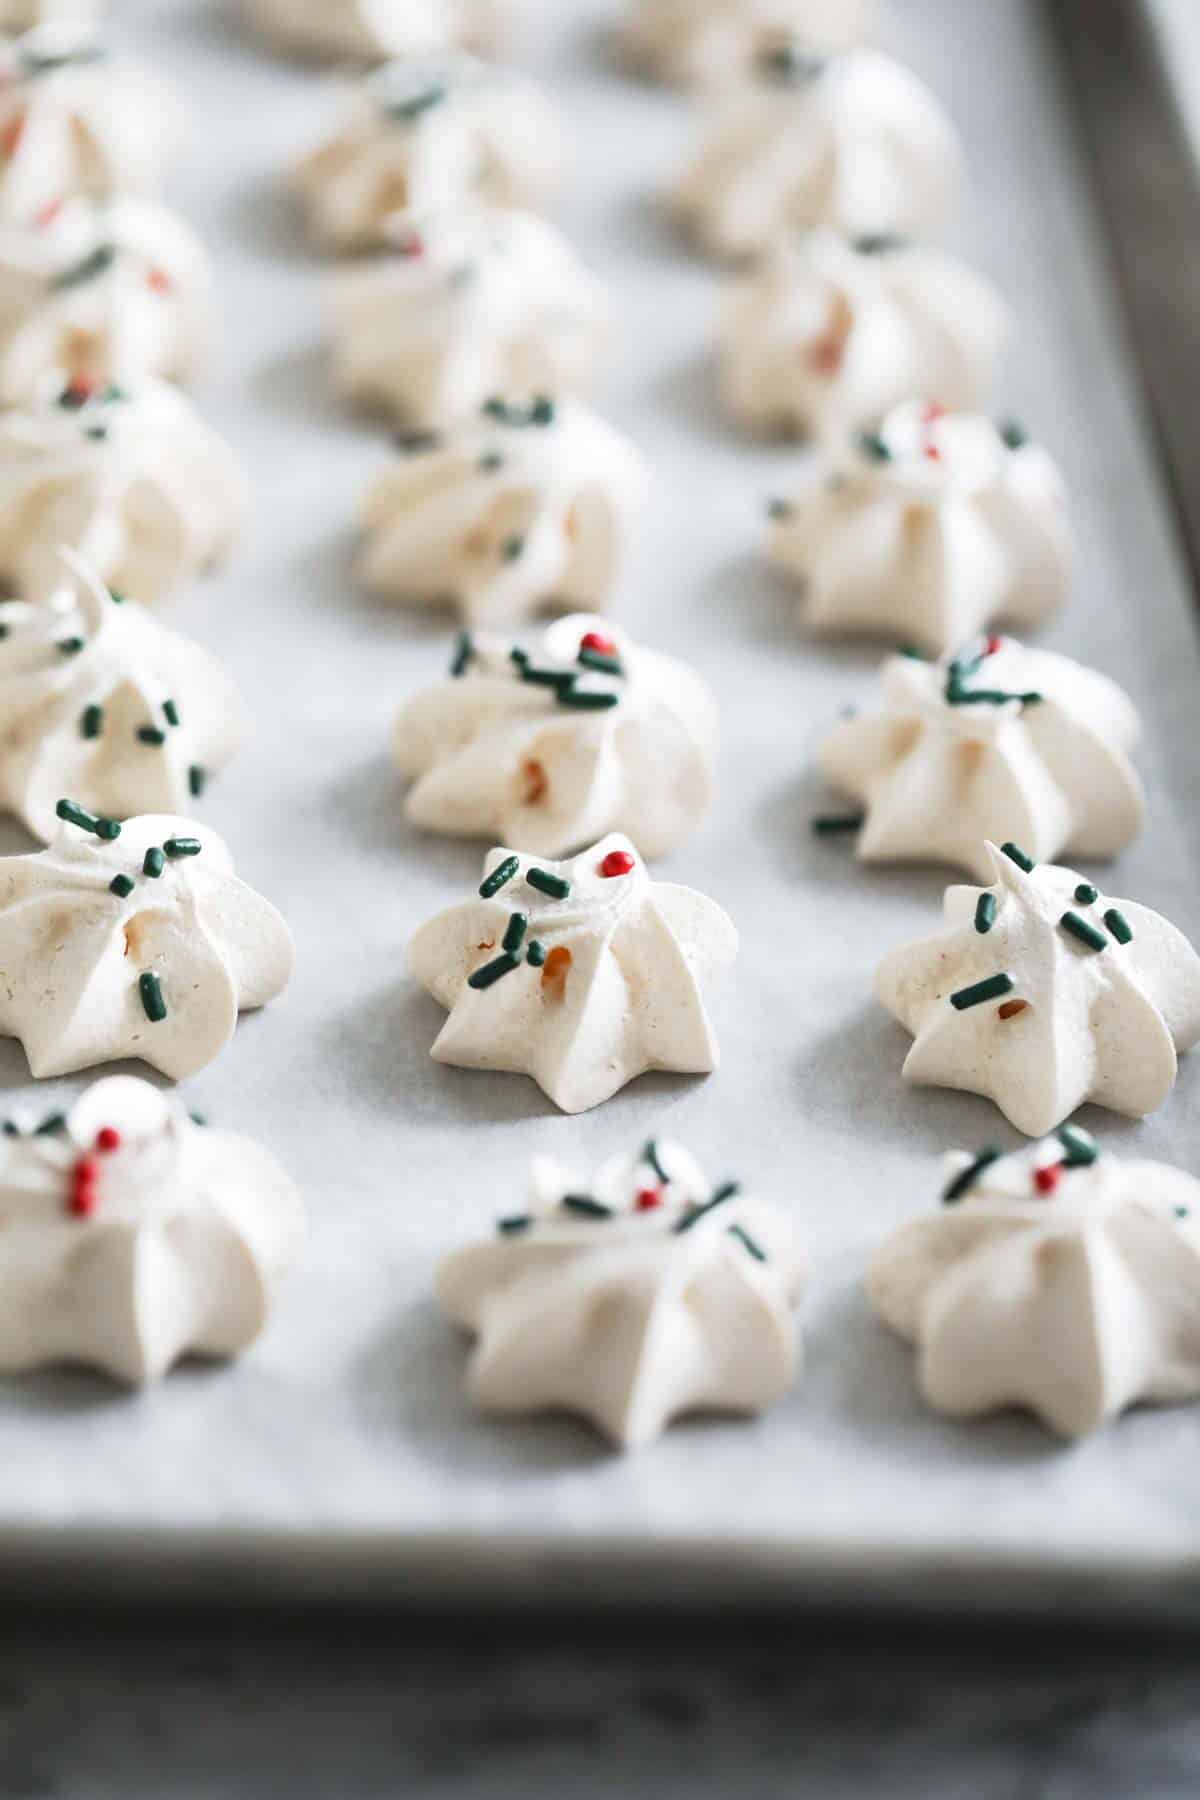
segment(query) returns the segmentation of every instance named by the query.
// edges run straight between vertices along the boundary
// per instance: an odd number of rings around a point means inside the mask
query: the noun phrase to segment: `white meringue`
[[[628,12],[620,33],[623,51],[635,67],[661,80],[686,84],[714,82],[753,68],[758,58],[783,44],[798,42],[818,50],[843,50],[872,38],[880,20],[877,0],[627,0]]]
[[[0,602],[0,810],[13,813],[44,843],[58,835],[57,801],[70,794],[91,811],[118,818],[149,812],[179,813],[202,792],[208,777],[228,764],[245,732],[246,712],[239,693],[219,661],[197,645],[164,629],[144,608],[120,603],[78,563],[75,579],[48,603]]]
[[[132,387],[100,389],[70,388],[25,410],[0,414],[0,578],[31,603],[51,597],[62,580],[61,546],[75,549],[102,579],[139,602],[155,602],[174,587],[221,562],[241,527],[246,507],[245,480],[232,451],[174,386],[148,379]]]
[[[793,502],[773,502],[769,555],[802,589],[800,613],[805,626],[822,636],[882,636],[939,655],[964,643],[998,619],[1019,627],[1036,626],[1066,598],[1075,557],[1062,477],[1049,455],[1013,425],[999,430],[982,415],[944,414],[939,405],[911,402],[890,413],[879,431],[830,463],[824,485]]]
[[[405,604],[455,606],[469,625],[502,626],[546,610],[603,610],[619,579],[627,543],[640,515],[646,480],[641,458],[625,438],[578,401],[541,399],[525,404],[490,401],[479,420],[460,427],[442,440],[422,433],[399,438],[400,458],[371,484],[362,513],[367,542],[360,564],[360,577],[373,590]]]
[[[705,1074],[717,1067],[718,1047],[700,992],[713,973],[736,958],[737,934],[730,920],[714,902],[686,887],[652,882],[630,840],[614,833],[570,861],[548,864],[498,848],[487,854],[479,896],[435,916],[418,930],[408,946],[410,974],[451,1014],[431,1051],[435,1059],[455,1066],[530,1074],[553,1103],[568,1114],[589,1110],[649,1069]]]
[[[503,1219],[495,1238],[469,1246],[443,1261],[437,1273],[437,1298],[451,1320],[478,1338],[468,1369],[468,1392],[481,1409],[506,1414],[562,1409],[582,1415],[623,1450],[647,1445],[678,1416],[701,1410],[755,1414],[782,1397],[795,1382],[800,1349],[794,1315],[806,1273],[791,1221],[778,1208],[745,1194],[735,1181],[714,1187],[688,1153],[674,1143],[652,1141],[640,1153],[607,1161],[590,1185],[548,1158],[534,1161],[531,1213]]]
[[[950,887],[944,897],[945,930],[892,952],[877,970],[877,998],[915,1039],[902,1070],[906,1081],[959,1089],[990,1097],[1015,1127],[1031,1136],[1046,1135],[1088,1100],[1135,1118],[1161,1107],[1174,1087],[1180,1054],[1200,1042],[1200,957],[1181,932],[1149,908],[1104,896],[1069,868],[1031,864],[1017,845],[989,846],[995,883],[989,888]]]
[[[1089,858],[1114,857],[1142,828],[1143,790],[1128,755],[1140,735],[1140,721],[1131,701],[1112,680],[1064,656],[1027,649],[1011,638],[982,639],[958,656],[934,665],[900,655],[884,663],[882,711],[843,718],[820,747],[820,766],[832,784],[866,806],[857,856],[868,863],[901,860],[955,863],[987,882],[993,865],[984,840],[1016,840],[1039,863],[1068,850]]]
[[[308,55],[376,60],[395,57],[409,58],[447,52],[459,46],[479,50],[499,50],[521,11],[521,0],[247,0],[258,29],[286,49]]]
[[[399,229],[391,241],[394,254],[337,278],[332,290],[335,374],[339,387],[353,400],[384,406],[413,427],[438,429],[476,413],[490,396],[505,392],[586,391],[609,336],[609,309],[604,290],[556,228],[526,211],[470,207]]]
[[[323,245],[338,252],[387,246],[388,221],[398,212],[424,218],[474,202],[506,206],[538,205],[557,186],[563,155],[563,132],[557,112],[542,90],[527,78],[464,55],[385,64],[359,84],[340,128],[296,167],[293,184],[307,208],[313,232]]]
[[[633,838],[646,858],[661,857],[684,842],[701,823],[711,804],[716,722],[715,704],[706,686],[686,664],[639,647],[592,615],[572,615],[551,626],[536,654],[493,637],[464,635],[450,676],[408,701],[397,722],[393,746],[400,771],[413,783],[405,802],[406,817],[423,828],[449,835],[481,836],[526,851],[556,857],[618,830]]]
[[[884,1322],[918,1348],[919,1383],[930,1405],[954,1416],[971,1416],[1010,1406],[1026,1407],[1064,1438],[1081,1438],[1139,1401],[1166,1405],[1200,1398],[1200,1182],[1168,1165],[1103,1157],[1088,1134],[1069,1128],[1056,1137],[1007,1157],[994,1150],[948,1158],[945,1211],[909,1222],[879,1249],[868,1273],[867,1292]]]
[[[980,406],[988,399],[996,360],[1008,333],[1009,311],[991,284],[943,252],[886,238],[863,238],[851,243],[827,231],[816,231],[774,251],[752,274],[736,284],[723,324],[720,376],[722,400],[734,418],[752,430],[788,430],[833,441],[878,423],[892,408],[916,395],[936,395],[943,405],[960,411]]]
[[[0,860],[0,1035],[20,1039],[35,1078],[63,1075],[121,1057],[139,1057],[172,1079],[182,1080],[210,1064],[232,1038],[240,1011],[260,1007],[281,994],[291,974],[294,952],[289,930],[275,908],[235,876],[231,855],[219,836],[187,819],[149,814],[119,824],[62,802],[63,829],[49,850]]]
[[[208,347],[212,315],[211,273],[206,249],[185,221],[153,202],[125,197],[102,204],[78,198],[50,211],[40,226],[0,226],[0,405],[17,406],[32,403],[49,381],[61,387],[78,378],[99,386],[151,376],[190,380]]]
[[[860,50],[824,59],[783,48],[759,60],[752,76],[716,99],[699,148],[674,190],[673,206],[682,223],[715,255],[737,258],[759,255],[795,231],[824,225],[851,237],[898,234],[917,237],[936,234],[946,220],[961,183],[962,154],[955,132],[932,95],[908,69],[876,51]]]
[[[57,203],[79,193],[101,198],[119,193],[152,193],[159,187],[167,157],[175,139],[178,104],[174,93],[143,67],[107,56],[86,21],[73,15],[0,40],[0,217],[30,225]]]
[[[0,1142],[0,1370],[8,1373],[64,1363],[89,1364],[132,1386],[159,1380],[182,1357],[230,1358],[251,1345],[267,1324],[281,1282],[300,1252],[305,1234],[304,1209],[295,1186],[278,1162],[252,1139],[200,1127],[177,1101],[141,1080],[119,1075],[88,1087],[65,1117],[53,1116],[35,1131],[21,1131],[10,1121]]]

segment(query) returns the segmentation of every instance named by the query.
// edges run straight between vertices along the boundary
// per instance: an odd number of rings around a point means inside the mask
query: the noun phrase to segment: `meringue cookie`
[[[714,254],[736,258],[760,255],[795,230],[825,225],[849,237],[935,234],[944,223],[961,182],[962,154],[955,132],[932,95],[908,69],[876,51],[860,50],[824,59],[784,48],[761,57],[752,76],[716,101],[700,147],[675,189],[673,203],[681,222]]]
[[[88,1087],[65,1117],[55,1116],[31,1133],[6,1124],[0,1150],[0,1371],[14,1372],[67,1362],[92,1365],[133,1386],[158,1380],[185,1354],[228,1359],[248,1347],[264,1330],[281,1282],[304,1243],[304,1213],[298,1191],[279,1163],[252,1139],[199,1127],[178,1102],[140,1079],[113,1076]]]
[[[119,818],[139,813],[181,811],[234,755],[245,732],[246,713],[240,694],[220,663],[201,647],[164,629],[145,609],[120,602],[72,557],[76,578],[50,602],[34,607],[23,601],[0,602],[0,809],[15,815],[44,843],[58,835],[57,802],[63,794],[73,795],[90,811]]]
[[[388,221],[399,212],[422,218],[477,202],[506,206],[538,205],[557,186],[563,154],[563,133],[555,108],[535,82],[463,55],[386,64],[369,76],[354,94],[344,122],[330,138],[300,162],[294,177],[297,192],[306,205],[315,237],[327,248],[340,251],[387,247]]]
[[[592,615],[573,615],[553,624],[536,654],[494,637],[463,635],[449,677],[409,700],[397,721],[393,747],[400,772],[413,782],[404,811],[417,826],[448,835],[482,836],[530,853],[559,856],[616,829],[630,835],[647,858],[662,856],[682,843],[702,821],[711,803],[716,720],[713,698],[700,678],[682,662],[643,649]]]
[[[6,406],[30,405],[50,382],[61,388],[76,379],[98,386],[153,376],[190,380],[207,347],[211,324],[211,272],[205,248],[184,221],[154,202],[123,197],[103,204],[77,198],[48,213],[40,227],[0,226],[0,403]]]
[[[241,526],[246,505],[245,482],[233,453],[175,387],[148,379],[133,387],[96,389],[79,383],[25,410],[0,414],[0,578],[31,603],[50,598],[62,581],[60,546],[75,549],[105,581],[138,601],[152,603],[174,587],[220,563]]]
[[[626,546],[639,515],[646,482],[641,457],[619,433],[577,401],[539,398],[526,405],[492,400],[478,420],[458,428],[443,440],[426,433],[399,438],[400,460],[377,478],[367,494],[362,521],[368,540],[360,564],[360,576],[371,589],[406,604],[455,606],[469,625],[502,626],[546,610],[603,610],[617,582]]]
[[[723,910],[687,887],[652,882],[630,840],[614,833],[572,860],[548,865],[499,848],[487,854],[479,897],[438,914],[419,929],[408,946],[410,974],[451,1014],[431,1051],[436,1060],[457,1066],[529,1074],[560,1110],[574,1114],[596,1106],[648,1069],[707,1074],[717,1067],[718,1047],[700,992],[713,973],[736,957],[738,935]]]
[[[0,1034],[21,1040],[35,1078],[63,1075],[120,1057],[139,1057],[172,1079],[182,1080],[210,1064],[232,1038],[240,1011],[260,1007],[281,994],[290,977],[294,953],[290,932],[276,909],[235,876],[230,852],[216,834],[184,818],[150,814],[119,824],[62,800],[63,830],[48,850],[0,861]]]
[[[1025,648],[1008,637],[980,639],[957,657],[932,665],[903,655],[889,659],[883,667],[883,707],[879,713],[849,716],[839,723],[821,746],[820,766],[832,784],[866,806],[857,856],[868,863],[903,860],[957,863],[983,882],[991,879],[992,863],[984,840],[1016,840],[1040,863],[1067,849],[1088,858],[1113,857],[1137,836],[1143,821],[1143,792],[1128,755],[1140,735],[1140,721],[1131,701],[1113,681],[1065,657]]]
[[[443,1261],[437,1275],[437,1298],[450,1319],[478,1339],[468,1370],[468,1392],[481,1409],[506,1414],[562,1409],[582,1415],[623,1450],[647,1445],[678,1416],[696,1411],[759,1413],[784,1395],[795,1382],[800,1349],[794,1315],[804,1285],[804,1265],[790,1220],[778,1208],[743,1193],[736,1181],[714,1187],[687,1152],[673,1143],[652,1141],[640,1153],[607,1161],[590,1185],[548,1158],[534,1161],[531,1212],[501,1220],[497,1237],[470,1246]]]
[[[79,193],[96,196],[157,191],[175,132],[176,97],[159,79],[138,65],[107,57],[85,20],[73,16],[0,41],[0,217],[32,225],[59,201]]]
[[[984,404],[990,391],[994,366],[1008,332],[1009,312],[992,285],[943,252],[890,239],[864,238],[851,243],[825,230],[774,251],[753,274],[737,284],[723,325],[720,375],[722,398],[732,417],[752,430],[785,430],[836,440],[873,424],[912,395],[936,395],[947,408],[968,409]]]
[[[999,430],[985,417],[965,414],[945,415],[940,405],[912,402],[890,413],[879,431],[831,463],[823,486],[793,502],[772,502],[771,558],[802,587],[801,619],[819,635],[884,637],[939,655],[969,640],[998,618],[1019,627],[1037,625],[1065,599],[1075,556],[1062,479],[1050,456],[1012,424]]]
[[[447,52],[459,46],[482,50],[499,48],[521,10],[518,0],[248,0],[258,29],[287,50],[309,55],[374,60],[396,57],[409,58]]]
[[[684,84],[715,82],[752,69],[760,58],[795,41],[819,50],[844,50],[871,38],[878,26],[877,0],[631,0],[621,33],[622,48],[633,66],[659,79]]]
[[[489,396],[502,392],[579,391],[587,389],[610,332],[605,292],[557,230],[532,214],[513,210],[468,208],[398,229],[392,239],[394,254],[337,279],[333,289],[335,375],[340,389],[352,399],[386,407],[412,427],[438,429],[478,412]]]
[[[1067,1127],[1060,1136],[1005,1157],[996,1149],[948,1158],[943,1212],[905,1224],[877,1253],[867,1277],[867,1292],[883,1321],[918,1348],[920,1387],[931,1406],[955,1416],[971,1416],[1010,1406],[1024,1407],[1065,1438],[1083,1437],[1140,1400],[1164,1405],[1200,1398],[1200,1182],[1168,1165],[1103,1157],[1088,1134]]]
[[[1016,1128],[1037,1138],[1049,1133],[1087,1100],[1135,1118],[1162,1106],[1175,1084],[1179,1055],[1200,1040],[1200,957],[1180,931],[1148,908],[1105,896],[1067,867],[1033,864],[1016,844],[1002,849],[989,844],[994,880],[991,888],[950,887],[944,897],[945,930],[890,953],[877,972],[875,987],[880,1003],[916,1038],[902,1070],[907,1082],[960,1089],[990,1097]]]

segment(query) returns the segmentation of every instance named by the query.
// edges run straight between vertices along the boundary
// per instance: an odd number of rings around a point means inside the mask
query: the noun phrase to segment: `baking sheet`
[[[218,256],[226,342],[199,402],[248,459],[257,493],[252,531],[228,574],[173,606],[174,623],[225,655],[253,702],[255,739],[204,804],[249,879],[282,907],[299,940],[299,971],[286,1001],[243,1023],[232,1047],[188,1092],[216,1123],[256,1131],[301,1177],[311,1206],[312,1243],[265,1339],[234,1368],[184,1368],[154,1392],[131,1397],[80,1371],[0,1384],[0,1554],[7,1570],[75,1584],[105,1570],[127,1584],[434,1595],[501,1589],[512,1597],[840,1593],[958,1600],[1195,1604],[1200,1484],[1196,1410],[1136,1414],[1090,1443],[1067,1449],[1016,1415],[963,1426],[928,1414],[916,1394],[910,1353],[873,1320],[859,1292],[864,1261],[883,1231],[936,1200],[941,1150],[1016,1137],[981,1099],[901,1087],[905,1037],[870,1000],[870,972],[883,949],[935,926],[942,874],[860,868],[807,827],[826,797],[812,771],[812,747],[844,702],[870,702],[878,652],[807,644],[795,629],[792,597],[761,564],[762,502],[804,459],[740,440],[714,406],[711,349],[720,278],[676,241],[654,201],[691,139],[684,100],[625,80],[606,64],[601,0],[555,4],[525,63],[550,80],[572,119],[577,169],[558,217],[615,290],[622,326],[601,407],[645,448],[657,492],[618,610],[644,640],[690,657],[718,688],[722,720],[719,804],[709,827],[662,868],[725,903],[744,935],[738,971],[712,994],[724,1065],[711,1080],[647,1077],[582,1119],[561,1118],[527,1079],[442,1069],[427,1056],[443,1014],[404,977],[403,943],[417,922],[470,891],[482,847],[421,837],[404,824],[387,742],[397,704],[446,665],[449,621],[390,609],[358,591],[351,575],[353,507],[385,451],[383,434],[338,408],[322,351],[322,277],[277,178],[328,117],[327,80],[258,49],[220,0],[125,0],[116,35],[177,78],[192,114],[191,154],[171,190]],[[966,136],[976,184],[955,242],[1008,293],[1019,322],[997,401],[1052,446],[1070,479],[1083,553],[1073,606],[1041,639],[1122,678],[1147,720],[1148,830],[1104,882],[1200,935],[1196,633],[1043,20],[1034,0],[894,0],[896,44],[950,106]],[[535,1151],[591,1162],[655,1132],[680,1137],[720,1176],[735,1172],[796,1212],[813,1257],[804,1380],[763,1420],[687,1423],[646,1452],[619,1459],[578,1422],[479,1420],[461,1397],[464,1348],[430,1303],[436,1258],[517,1204]],[[1164,1113],[1140,1125],[1083,1115],[1114,1150],[1196,1163],[1200,1057],[1193,1057]],[[6,1101],[49,1108],[81,1083],[30,1084],[19,1049],[0,1045]]]

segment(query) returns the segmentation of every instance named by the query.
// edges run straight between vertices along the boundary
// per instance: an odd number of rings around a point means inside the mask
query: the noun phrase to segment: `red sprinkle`
[[[986,645],[986,654],[990,656],[996,654],[1002,649],[1004,641],[1003,637],[998,635],[992,635],[988,637]]]
[[[1059,1184],[1063,1173],[1063,1168],[1061,1164],[1037,1168],[1034,1172],[1034,1185],[1038,1192],[1044,1194],[1049,1194],[1055,1191]]]
[[[580,640],[580,650],[587,650],[600,654],[610,656],[616,654],[617,647],[614,641],[603,634],[595,631],[588,631]]]
[[[636,865],[635,859],[630,853],[623,851],[614,851],[606,855],[599,866],[599,872],[602,877],[608,879],[627,875],[632,872]]]
[[[424,255],[426,248],[424,240],[419,233],[412,232],[397,241],[396,248],[399,254],[407,258],[416,258]]]
[[[661,1188],[648,1188],[639,1191],[636,1196],[635,1208],[639,1213],[657,1209],[664,1202]]]
[[[45,204],[35,215],[35,226],[40,229],[46,229],[57,219],[64,205],[63,197],[58,197]]]
[[[0,134],[0,150],[6,158],[13,158],[18,150],[24,135],[26,122],[24,113],[20,113],[13,118]]]
[[[68,1212],[72,1217],[84,1218],[94,1216],[99,1204],[96,1188],[90,1187],[76,1188],[68,1204]]]
[[[96,1148],[103,1152],[112,1152],[118,1149],[122,1142],[120,1132],[114,1127],[104,1127],[98,1132],[96,1140]]]
[[[164,294],[171,291],[173,284],[170,278],[165,271],[159,268],[152,268],[147,275],[147,284],[155,293]]]
[[[85,402],[92,397],[96,389],[96,381],[91,377],[82,373],[73,374],[68,383],[66,393],[69,398],[80,403]]]

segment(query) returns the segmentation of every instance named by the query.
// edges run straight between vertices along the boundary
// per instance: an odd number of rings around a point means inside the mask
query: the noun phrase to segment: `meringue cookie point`
[[[1177,1078],[1179,1056],[1200,1041],[1200,957],[1184,935],[1148,907],[1097,897],[1083,917],[1079,875],[1064,867],[1033,863],[1015,846],[990,846],[995,911],[986,933],[978,929],[980,890],[963,886],[946,890],[944,931],[890,953],[877,972],[875,987],[880,1002],[915,1039],[902,1071],[909,1082],[966,1090],[990,1098],[1017,1129],[1037,1138],[1053,1130],[1089,1100],[1130,1117],[1143,1117],[1166,1102]],[[1095,923],[1108,912],[1116,912],[1128,934],[1123,938]]]
[[[66,1115],[54,1114],[30,1131],[6,1120],[0,1143],[0,1212],[4,1225],[0,1270],[0,1370],[11,1373],[59,1363],[86,1363],[134,1386],[156,1380],[184,1355],[228,1358],[249,1347],[267,1323],[279,1284],[299,1252],[304,1236],[304,1212],[295,1186],[274,1159],[250,1140],[217,1131],[200,1131],[180,1105],[145,1081],[113,1076],[88,1087]]]
[[[1200,1349],[1191,1326],[1200,1297],[1200,1182],[1165,1164],[1117,1161],[1077,1126],[1062,1125],[1054,1136],[1008,1156],[997,1147],[949,1157],[941,1211],[904,1224],[876,1253],[867,1276],[867,1293],[884,1323],[917,1347],[919,1384],[930,1406],[966,1418],[1014,1405],[1026,1409],[1066,1439],[1083,1437],[1139,1401],[1164,1404],[1200,1398]]]
[[[568,1114],[589,1110],[650,1069],[707,1075],[717,1066],[717,1042],[701,996],[710,976],[737,956],[737,932],[719,906],[692,890],[651,880],[632,842],[613,833],[571,860],[550,866],[501,848],[488,853],[479,897],[437,915],[418,930],[409,944],[408,971],[450,1014],[433,1048],[434,1059],[458,1066],[529,1074],[555,1105]],[[614,853],[631,862],[619,878],[603,870]]]
[[[622,1449],[648,1445],[676,1418],[696,1410],[755,1413],[777,1401],[794,1384],[800,1351],[794,1315],[804,1283],[804,1264],[789,1219],[777,1208],[753,1197],[732,1181],[715,1188],[682,1146],[656,1139],[632,1156],[618,1156],[605,1163],[590,1182],[547,1158],[534,1161],[529,1210],[500,1218],[493,1238],[445,1258],[437,1273],[436,1293],[446,1315],[477,1339],[468,1370],[468,1392],[481,1409],[508,1414],[562,1409],[581,1415]]]

